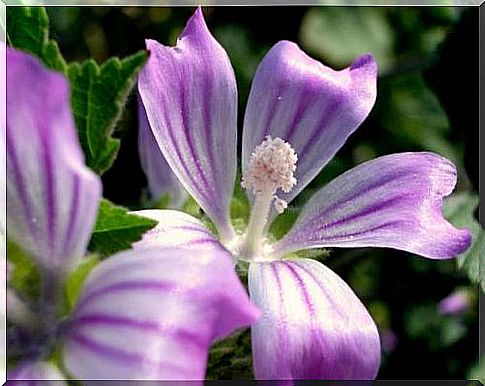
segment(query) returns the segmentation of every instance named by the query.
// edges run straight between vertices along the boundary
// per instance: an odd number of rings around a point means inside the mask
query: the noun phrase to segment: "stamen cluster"
[[[287,206],[287,202],[274,195],[279,188],[287,194],[294,187],[297,181],[294,175],[296,168],[296,163],[298,158],[296,153],[289,143],[278,137],[273,139],[268,135],[262,143],[256,147],[251,156],[247,170],[244,172],[241,184],[244,189],[251,189],[254,194],[259,195],[271,195],[275,200],[274,205],[277,211],[282,213]]]

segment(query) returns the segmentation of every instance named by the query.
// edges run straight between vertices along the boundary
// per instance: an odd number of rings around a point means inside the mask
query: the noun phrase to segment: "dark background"
[[[307,193],[356,164],[380,155],[405,151],[433,151],[452,159],[457,166],[459,175],[457,191],[478,191],[478,8],[406,7],[379,8],[367,7],[288,7],[225,7],[203,8],[208,26],[228,52],[236,72],[240,101],[239,120],[242,120],[251,79],[259,60],[272,45],[283,39],[295,41],[312,56],[335,68],[344,68],[360,53],[373,52],[379,63],[378,98],[372,113],[315,181],[306,189]],[[387,337],[379,379],[463,379],[470,375],[478,357],[478,311],[475,287],[457,269],[454,261],[433,261],[403,252],[386,249],[368,249],[344,250],[334,249],[325,262],[350,284],[374,317],[383,337]],[[194,8],[74,7],[48,7],[52,33],[67,60],[80,60],[92,57],[100,64],[110,56],[126,56],[144,48],[144,38],[153,38],[166,45],[174,45],[177,36],[193,12]],[[134,209],[142,207],[141,197],[146,181],[138,161],[137,144],[136,102],[133,95],[116,133],[122,140],[120,153],[114,165],[103,177],[104,196],[115,202]],[[227,344],[238,346],[237,353],[212,352],[208,374],[210,378],[251,378],[248,335],[245,331]],[[440,314],[437,307],[439,301],[461,286],[470,292],[471,308],[461,316],[453,317]],[[301,204],[305,198],[296,200],[295,205]]]

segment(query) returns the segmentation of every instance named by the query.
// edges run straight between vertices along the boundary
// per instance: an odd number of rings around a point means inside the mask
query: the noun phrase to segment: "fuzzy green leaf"
[[[49,21],[47,13],[44,7],[8,7],[7,13],[8,35],[9,42],[15,47],[33,54],[40,58],[46,66],[52,69],[66,73],[67,66],[56,42],[49,39]]]
[[[11,271],[9,275],[9,286],[13,288],[27,298],[34,300],[38,299],[40,295],[41,279],[41,275],[39,270],[30,256],[17,245],[10,240],[7,240],[7,260],[10,265]]]
[[[459,269],[465,272],[470,280],[474,283],[479,283],[485,292],[485,269],[480,269],[480,266],[485,266],[485,233],[479,222],[474,217],[474,212],[479,202],[478,195],[470,193],[461,193],[450,197],[444,202],[444,213],[449,221],[459,228],[466,228],[470,230],[472,234],[472,244],[468,250],[458,256],[456,260]]]
[[[81,63],[75,62],[67,65],[59,50],[57,43],[49,38],[49,18],[44,7],[9,7],[7,14],[9,42],[16,48],[32,53],[41,59],[47,67],[60,71],[68,76],[71,86],[71,101],[79,138],[86,158],[86,164],[98,174],[105,172],[113,163],[120,146],[120,140],[112,137],[113,132],[122,112],[129,94],[136,80],[137,75],[147,60],[147,53],[142,51],[121,60],[115,57],[111,58],[100,67],[93,59]]]
[[[86,156],[86,164],[100,175],[111,166],[119,149],[120,141],[112,136],[115,127],[120,117],[128,96],[135,82],[137,76],[147,59],[147,52],[141,51],[122,60],[115,58],[110,59],[99,67],[92,59],[81,64],[75,63],[70,64],[68,68],[68,76],[71,83],[72,93],[72,105],[79,137],[83,149]]]
[[[300,33],[302,43],[305,48],[320,58],[324,58],[334,66],[346,66],[357,56],[367,52],[372,52],[378,62],[380,71],[386,70],[393,65],[394,56],[392,50],[394,39],[393,31],[386,16],[386,11],[378,8],[356,7],[316,7],[309,10],[303,20]]]
[[[129,213],[127,209],[116,205],[105,199],[101,201],[96,223],[88,248],[92,252],[98,253],[102,256],[108,256],[119,251],[131,248],[132,243],[140,240],[145,232],[151,229],[157,225],[156,221],[152,219]]]

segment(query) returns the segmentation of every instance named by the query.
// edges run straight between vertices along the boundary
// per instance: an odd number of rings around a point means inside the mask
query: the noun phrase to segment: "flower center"
[[[273,139],[268,135],[263,142],[255,148],[251,156],[247,169],[243,174],[241,185],[247,190],[251,190],[255,197],[253,206],[249,222],[240,253],[243,258],[248,259],[254,259],[261,251],[265,227],[267,223],[272,202],[278,213],[282,213],[287,208],[287,202],[276,195],[279,188],[285,193],[290,192],[295,185],[297,181],[294,175],[296,168],[296,163],[298,158],[296,153],[289,143],[278,137]]]

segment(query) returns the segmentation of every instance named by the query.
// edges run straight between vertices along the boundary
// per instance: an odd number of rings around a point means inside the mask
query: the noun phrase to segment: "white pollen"
[[[286,193],[290,192],[295,185],[297,181],[294,175],[296,168],[296,163],[298,158],[296,153],[289,143],[278,137],[273,139],[268,135],[263,142],[255,148],[251,156],[247,169],[243,175],[241,186],[246,189],[251,189],[254,194],[274,196],[275,201],[274,204],[277,211],[281,214],[287,206],[287,203],[274,195],[279,188]]]
[[[286,201],[279,198],[280,197],[274,196],[274,206],[278,213],[283,213],[285,209],[286,209],[288,205]]]

